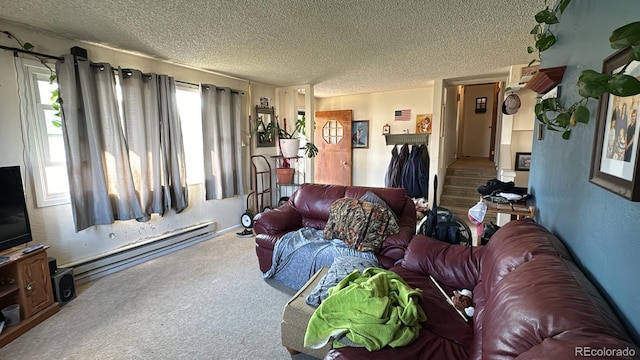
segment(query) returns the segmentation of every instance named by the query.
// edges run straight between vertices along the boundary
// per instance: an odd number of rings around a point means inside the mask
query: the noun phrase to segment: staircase
[[[480,200],[481,195],[477,192],[477,187],[496,177],[496,170],[494,164],[487,158],[464,158],[456,161],[448,167],[444,181],[442,193],[438,205],[451,210],[454,214],[463,219],[467,219],[468,210]],[[484,221],[485,223],[496,222],[496,214],[486,214]]]

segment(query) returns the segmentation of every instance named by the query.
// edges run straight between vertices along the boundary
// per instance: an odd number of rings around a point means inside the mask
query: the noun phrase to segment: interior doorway
[[[486,83],[484,84],[465,85],[462,90],[461,102],[459,118],[458,147],[457,152],[459,158],[473,157],[484,158],[488,158],[493,161],[495,156],[496,128],[499,92],[500,90],[499,83]]]

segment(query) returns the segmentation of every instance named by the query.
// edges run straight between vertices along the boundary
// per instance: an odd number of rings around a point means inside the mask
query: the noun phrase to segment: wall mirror
[[[257,147],[271,147],[275,146],[275,139],[276,137],[274,111],[274,107],[262,107],[257,105],[255,109],[256,122],[255,125],[255,132],[257,140]]]

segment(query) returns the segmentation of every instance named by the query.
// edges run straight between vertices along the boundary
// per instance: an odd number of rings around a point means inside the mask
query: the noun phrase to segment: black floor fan
[[[466,222],[455,215],[450,210],[437,206],[437,175],[434,175],[434,181],[433,206],[427,210],[425,216],[418,225],[417,233],[453,244],[460,244],[468,246],[472,246],[472,234],[470,229]]]

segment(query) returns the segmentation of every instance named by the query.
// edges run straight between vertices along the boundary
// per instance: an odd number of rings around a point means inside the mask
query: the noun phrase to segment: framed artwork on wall
[[[431,134],[432,130],[432,114],[419,114],[417,115],[416,116],[416,133],[419,134],[421,133],[426,134]]]
[[[530,171],[531,159],[531,153],[529,152],[516,152],[515,161],[515,170],[518,171]]]
[[[638,183],[640,172],[638,164],[638,127],[636,122],[640,103],[640,95],[620,97],[605,92],[599,99],[596,117],[596,132],[594,142],[590,175],[589,181],[603,188],[632,201],[640,201],[640,187]],[[630,58],[631,49],[627,48],[616,53],[605,59],[603,63],[603,74],[609,74],[616,73],[627,64]],[[624,72],[636,78],[640,78],[640,61],[631,61]]]
[[[383,135],[390,134],[390,126],[389,124],[385,124],[383,127],[382,135],[383,133]]]
[[[369,148],[369,120],[356,120],[358,121],[353,121],[352,126],[352,148]]]

